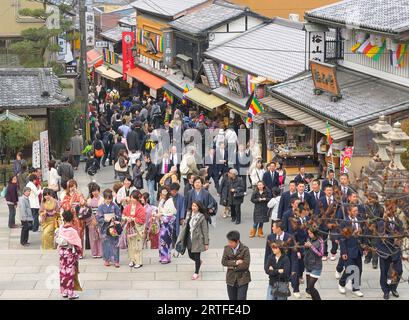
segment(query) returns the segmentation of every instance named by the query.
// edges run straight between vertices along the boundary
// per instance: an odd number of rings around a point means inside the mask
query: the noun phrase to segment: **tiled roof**
[[[224,63],[238,68],[258,76],[262,76],[275,81],[283,81],[297,75],[305,70],[305,31],[301,30],[298,23],[296,27],[285,26],[280,23],[272,23],[255,28],[233,39],[205,52],[206,56]]]
[[[309,17],[322,19],[348,25],[357,28],[364,28],[393,33],[399,33],[409,30],[409,0],[347,0],[305,12],[307,21]]]
[[[282,96],[289,100],[294,102],[299,105],[305,111],[334,121],[345,127],[350,127],[370,121],[375,120],[381,113],[386,115],[405,110],[406,110],[409,117],[409,88],[397,85],[384,80],[343,68],[337,68],[337,77],[342,96],[342,99],[336,102],[330,102],[330,94],[324,93],[318,96],[313,93],[314,85],[310,74],[305,76],[271,87],[271,91],[276,97]]]
[[[52,72],[52,68],[0,68],[0,108],[10,109],[19,108],[64,106],[69,104],[69,99],[61,95],[61,89],[59,85],[58,79]]]
[[[113,28],[101,33],[100,35],[104,38],[115,42],[118,42],[122,40],[122,32],[131,31],[131,28],[117,26]]]
[[[171,17],[175,16],[187,10],[195,7],[199,5],[208,1],[209,0],[138,0],[131,3],[131,5],[137,9],[148,12],[153,14],[162,16]]]
[[[236,5],[221,1],[219,1],[214,3],[208,7],[202,9],[191,13],[171,22],[170,25],[176,29],[192,34],[198,34],[202,32],[206,31],[223,23],[240,16],[249,11],[246,7]]]
[[[130,26],[135,26],[137,25],[136,16],[136,12],[128,16],[121,18],[119,21],[120,24],[124,24]]]

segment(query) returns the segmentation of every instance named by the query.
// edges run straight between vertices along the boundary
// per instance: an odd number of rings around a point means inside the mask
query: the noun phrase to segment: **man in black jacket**
[[[113,146],[112,149],[112,159],[115,163],[118,159],[118,155],[120,150],[127,150],[126,145],[120,141],[122,141],[122,136],[118,136],[117,141]]]
[[[281,197],[280,199],[278,211],[278,219],[282,219],[284,212],[285,212],[290,209],[291,205],[291,199],[296,192],[297,192],[296,188],[296,184],[294,180],[291,180],[289,184],[289,190],[284,192]]]
[[[274,187],[279,187],[279,173],[275,171],[276,166],[274,162],[271,162],[268,166],[268,170],[264,173],[263,177],[263,181],[266,187],[269,188],[269,189],[271,192]]]
[[[215,149],[211,148],[210,148],[208,153],[205,157],[205,166],[207,167],[209,180],[211,179],[209,178],[213,179],[214,185],[217,191],[218,189],[219,191],[219,182],[220,174],[217,167],[215,161],[216,163]]]
[[[315,206],[314,199],[309,193],[305,192],[305,183],[302,181],[300,181],[297,185],[297,191],[296,193],[292,195],[292,197],[296,197],[302,202],[307,202],[311,210],[314,210]]]
[[[130,150],[139,150],[139,139],[138,134],[135,130],[135,126],[133,125],[132,124],[131,129],[128,133],[127,138],[126,136],[128,148]]]
[[[232,222],[239,224],[241,223],[241,204],[243,203],[245,194],[245,189],[244,185],[243,180],[238,177],[238,173],[236,169],[229,169],[229,175],[230,179],[228,185],[228,201],[231,211]]]

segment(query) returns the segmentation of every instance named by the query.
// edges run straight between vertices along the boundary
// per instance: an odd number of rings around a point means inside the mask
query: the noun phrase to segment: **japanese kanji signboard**
[[[319,95],[323,91],[330,93],[334,97],[341,97],[341,94],[337,79],[336,70],[336,66],[332,65],[321,62],[310,60],[310,67],[315,88],[315,93]]]

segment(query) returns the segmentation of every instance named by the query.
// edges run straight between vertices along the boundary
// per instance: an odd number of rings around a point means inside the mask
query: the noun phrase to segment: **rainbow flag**
[[[357,50],[362,44],[361,42],[357,42],[354,46],[353,45],[351,49],[354,54]]]
[[[384,52],[386,48],[386,40],[384,40],[382,46],[383,47],[374,47],[377,49],[375,49],[370,53],[372,54],[373,52],[373,55],[371,56],[374,61],[378,61],[380,57],[381,57]],[[368,53],[367,56],[369,56]]]
[[[362,44],[357,50],[358,53],[361,53],[366,55],[374,46],[372,46],[370,41],[368,38],[367,40],[362,43]]]
[[[110,64],[117,64],[118,62],[118,56],[117,54],[113,52],[108,50],[109,49],[103,49],[103,61]]]
[[[222,73],[222,70],[231,70],[231,67],[227,65],[223,64],[220,64],[220,68],[219,73],[220,74],[219,81],[222,84],[227,85],[227,80],[226,76]]]
[[[328,122],[326,124],[326,131],[327,143],[328,143],[330,147],[328,151],[328,156],[332,155],[332,146],[333,142],[332,139],[330,132],[330,126]]]
[[[183,94],[182,104],[185,105],[187,104],[186,95],[189,91],[189,88],[187,84],[186,84],[184,89]]]
[[[173,96],[167,91],[164,92],[164,97],[169,104],[173,104]]]
[[[158,52],[162,52],[163,54],[164,50],[164,46],[163,37],[159,35],[157,35],[156,38],[156,48]]]
[[[253,117],[260,113],[264,111],[264,109],[263,107],[254,94],[254,92],[253,92],[250,97],[251,101],[249,105],[248,111],[248,115],[246,119],[246,125],[249,124],[251,124],[253,121]]]
[[[404,57],[408,50],[408,44],[399,44],[396,51],[390,51],[390,59],[391,65],[397,68],[402,68],[404,65]]]
[[[248,94],[252,94],[256,88],[256,84],[251,82],[251,80],[255,78],[255,77],[251,75],[247,75],[247,88]]]

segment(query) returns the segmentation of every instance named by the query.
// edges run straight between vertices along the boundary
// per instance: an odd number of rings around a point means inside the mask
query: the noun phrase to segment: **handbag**
[[[190,219],[186,219],[180,229],[179,235],[177,241],[175,245],[175,249],[180,255],[184,255],[185,251],[186,253],[187,242],[187,238],[190,231],[189,222],[190,224]]]
[[[272,296],[281,297],[287,297],[291,296],[291,293],[289,289],[288,283],[286,282],[278,281],[280,282],[276,282],[272,287],[272,293],[271,291]]]
[[[122,233],[123,229],[121,223],[116,221],[112,221],[109,226],[107,230],[107,235],[110,236],[115,237],[119,237]]]

